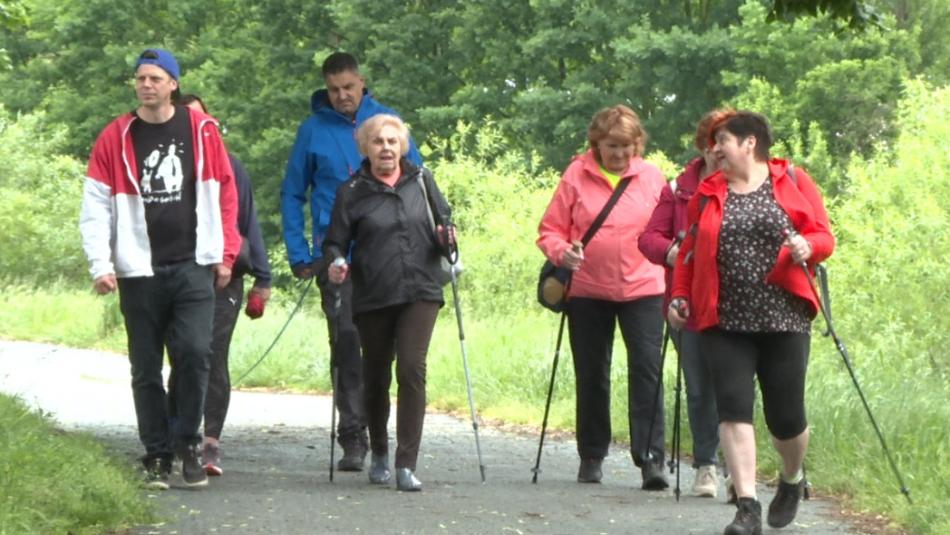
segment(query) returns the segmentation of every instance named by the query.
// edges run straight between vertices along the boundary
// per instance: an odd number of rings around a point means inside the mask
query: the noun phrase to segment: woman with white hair
[[[338,285],[351,275],[353,283],[353,318],[359,332],[363,358],[364,399],[370,438],[371,460],[369,479],[373,484],[387,484],[389,480],[387,424],[390,410],[389,390],[392,379],[392,361],[396,360],[397,396],[397,443],[395,461],[397,490],[418,492],[423,486],[415,475],[425,413],[426,354],[439,309],[444,303],[441,258],[443,251],[443,229],[450,228],[450,211],[429,170],[414,165],[404,157],[409,149],[409,133],[403,122],[397,116],[380,114],[364,122],[356,133],[359,150],[366,157],[360,169],[338,189],[328,231],[322,245],[324,257],[335,260],[328,269],[329,280]]]

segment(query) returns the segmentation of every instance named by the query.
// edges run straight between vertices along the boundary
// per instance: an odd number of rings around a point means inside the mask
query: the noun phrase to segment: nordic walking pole
[[[449,261],[449,269],[453,294],[454,305],[457,321],[463,367],[466,384],[468,400],[474,433],[480,473],[482,483],[486,483],[485,466],[482,459],[478,430],[478,424],[467,360],[461,307],[459,297],[457,274],[458,249],[456,244],[452,243],[447,257]],[[446,226],[445,237],[445,243],[449,242],[448,230]]]
[[[548,419],[555,381],[556,374],[560,352],[565,324],[567,314],[565,310],[561,312],[560,324],[558,332],[550,380],[545,407],[535,466],[533,468],[532,484],[536,484],[540,468],[541,456]]]
[[[650,449],[650,442],[652,439],[656,421],[657,407],[661,397],[663,378],[663,373],[667,349],[671,334],[670,332],[671,328],[668,323],[664,323],[664,329],[662,346],[659,365],[659,371],[656,388],[655,389],[650,425],[648,429],[646,449],[643,456],[643,462],[653,462],[654,458],[653,452]]]
[[[844,344],[835,331],[832,322],[830,313],[820,295],[813,277],[805,261],[799,263],[809,283],[810,288],[819,304],[820,309],[827,326],[827,330],[842,358],[860,398],[867,415],[880,442],[886,458],[900,486],[900,490],[910,504],[913,504],[910,494],[910,490],[905,484],[898,468],[887,446],[883,435],[874,417],[864,394],[861,388],[851,362],[849,354]],[[783,232],[786,239],[792,236],[796,232],[786,228]]]
[[[682,406],[681,402],[682,386],[682,372],[680,351],[678,349],[677,354],[677,367],[675,389],[674,416],[672,448],[673,449],[671,463],[675,463],[676,477],[676,483],[674,493],[677,501],[679,501],[681,492],[680,480],[681,428],[681,410]],[[679,347],[682,347],[682,339],[681,337]]]
[[[332,390],[331,401],[331,422],[330,445],[330,455],[329,478],[330,482],[334,482],[334,462],[336,437],[336,398],[338,382],[338,367],[336,361],[336,344],[338,339],[339,323],[339,318],[342,302],[341,290],[339,285],[334,285],[333,296],[334,299],[332,312],[333,316],[333,323],[331,339],[330,365],[331,369],[331,386]],[[337,257],[332,263],[338,267],[345,265],[345,259],[341,257]]]

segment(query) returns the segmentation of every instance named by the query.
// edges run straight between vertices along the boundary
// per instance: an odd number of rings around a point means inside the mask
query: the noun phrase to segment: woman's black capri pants
[[[713,378],[720,422],[733,422],[752,423],[755,393],[753,380],[757,374],[762,395],[765,420],[771,434],[779,440],[791,439],[802,433],[807,427],[804,402],[804,389],[811,334],[787,332],[736,332],[712,328],[700,332],[700,350],[708,365]]]

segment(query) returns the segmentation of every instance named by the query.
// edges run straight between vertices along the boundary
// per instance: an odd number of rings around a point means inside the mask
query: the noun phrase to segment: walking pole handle
[[[440,225],[439,232],[439,236],[442,246],[442,254],[449,262],[453,266],[459,261],[459,250],[455,232],[456,226],[450,222],[444,225]]]
[[[333,304],[334,308],[334,315],[338,315],[342,303],[342,299],[340,289],[340,285],[333,285],[333,294],[334,300]],[[346,264],[346,260],[342,257],[336,257],[332,263],[332,265],[338,268],[343,268]]]

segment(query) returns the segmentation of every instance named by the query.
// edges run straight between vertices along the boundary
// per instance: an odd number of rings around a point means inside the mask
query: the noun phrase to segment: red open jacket
[[[690,228],[698,221],[696,232],[689,232],[680,249],[674,268],[672,298],[686,298],[697,329],[704,329],[718,325],[719,277],[717,262],[719,236],[728,184],[721,170],[702,182],[688,204],[688,220]],[[808,241],[812,249],[812,256],[808,261],[809,269],[830,256],[834,247],[834,238],[830,231],[829,221],[819,192],[812,178],[801,168],[795,168],[796,180],[792,180],[787,171],[789,164],[786,160],[774,159],[768,163],[775,198],[780,207],[787,213],[796,231]],[[788,248],[782,247],[773,268],[766,278],[767,283],[776,285],[805,300],[811,305],[812,318],[818,313],[819,305],[810,287],[810,283],[800,266],[794,263]],[[700,214],[700,207],[702,198],[707,199]],[[688,254],[691,258],[687,264],[684,260]]]

